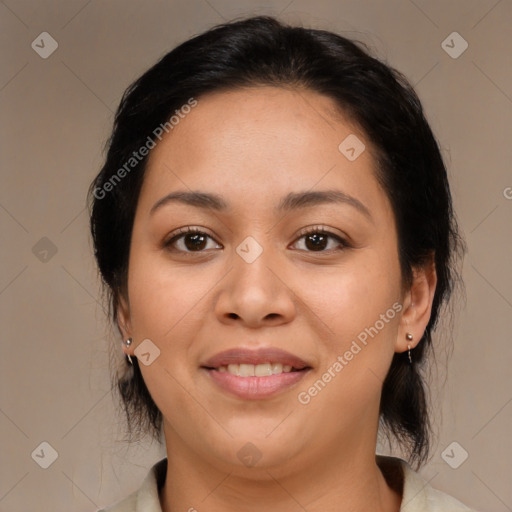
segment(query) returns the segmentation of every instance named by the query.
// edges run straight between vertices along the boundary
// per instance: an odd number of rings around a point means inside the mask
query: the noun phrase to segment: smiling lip
[[[252,364],[254,365],[266,363],[266,362],[279,363],[283,365],[288,365],[297,370],[305,369],[308,365],[304,360],[285,351],[277,348],[264,348],[255,350],[251,350],[238,348],[224,351],[217,354],[201,365],[202,367],[210,369],[217,368],[231,364]]]
[[[302,379],[311,368],[304,360],[285,351],[275,348],[259,349],[260,350],[232,349],[220,353],[207,360],[201,367],[217,386],[233,395],[246,400],[254,400],[268,398],[294,385]],[[232,374],[226,371],[219,371],[219,368],[233,364],[237,365],[242,364],[258,365],[271,362],[293,367],[291,371],[265,376],[252,376],[244,377]]]

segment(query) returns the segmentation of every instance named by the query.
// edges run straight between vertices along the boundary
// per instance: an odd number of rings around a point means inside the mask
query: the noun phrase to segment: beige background
[[[0,472],[0,510],[14,512],[31,510],[88,512],[122,498],[138,486],[151,465],[163,455],[162,449],[148,443],[132,447],[123,442],[109,388],[108,335],[88,234],[84,193],[102,161],[102,151],[120,96],[130,82],[177,43],[221,21],[248,14],[275,14],[287,21],[333,30],[370,43],[376,54],[406,74],[418,91],[449,166],[456,206],[469,248],[463,273],[467,288],[467,303],[456,321],[453,353],[447,373],[441,356],[440,371],[448,376],[436,396],[438,436],[430,462],[422,471],[434,487],[447,491],[478,510],[493,512],[512,510],[512,388],[511,384],[512,276],[511,270],[512,162],[512,2],[508,0],[410,0],[252,1],[202,0],[172,1],[70,0],[66,1],[6,0],[0,3],[1,72],[0,79],[1,138],[0,245],[0,313],[1,317],[0,422],[2,449]],[[452,59],[440,44],[455,30],[470,44],[460,57]],[[30,45],[45,30],[60,46],[48,59],[42,59]],[[470,456],[458,469],[452,469],[440,455],[455,440]],[[59,454],[49,469],[42,469],[30,455],[46,440]],[[461,458],[462,450],[456,446],[453,458]]]

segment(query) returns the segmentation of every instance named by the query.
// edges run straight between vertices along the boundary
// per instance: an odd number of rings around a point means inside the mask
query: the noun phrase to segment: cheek
[[[130,308],[133,336],[137,343],[149,338],[158,348],[160,355],[149,365],[139,364],[143,378],[150,393],[157,406],[166,418],[173,418],[178,410],[197,414],[189,395],[185,392],[190,382],[189,368],[184,363],[195,359],[193,352],[195,346],[194,341],[206,316],[204,309],[206,303],[205,299],[214,281],[214,275],[208,280],[206,272],[199,275],[188,268],[171,267],[162,255],[140,250],[134,252],[130,260],[129,285]]]
[[[130,269],[128,281],[129,285],[130,308],[133,330],[140,336],[157,339],[163,341],[171,339],[176,340],[175,332],[184,329],[201,308],[205,298],[212,286],[208,271],[199,273],[186,266],[181,267],[171,266],[162,255],[141,252],[133,254],[130,263]]]
[[[369,251],[364,259],[355,260],[345,268],[339,269],[330,276],[318,279],[316,287],[303,288],[305,300],[328,327],[328,334],[322,340],[325,357],[319,370],[315,387],[311,392],[319,394],[312,409],[323,410],[337,407],[341,404],[345,407],[356,411],[374,401],[378,402],[384,380],[392,360],[400,315],[400,273],[397,260]]]
[[[349,340],[354,339],[367,328],[374,325],[400,298],[400,278],[398,266],[392,261],[379,263],[378,258],[369,257],[366,262],[362,261],[333,270],[329,275],[325,273],[314,276],[304,274],[297,283],[301,296],[305,302],[323,322],[331,340],[339,340],[340,348]],[[385,320],[393,320],[396,316],[393,309]],[[397,322],[395,321],[386,322],[386,326]]]

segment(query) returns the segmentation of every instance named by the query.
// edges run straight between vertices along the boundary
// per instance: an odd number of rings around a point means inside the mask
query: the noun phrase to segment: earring
[[[133,340],[132,338],[128,338],[125,342],[125,346],[128,347],[132,344]],[[130,364],[134,365],[133,364],[130,354],[127,354],[127,357],[130,363]]]
[[[408,348],[408,356],[410,364],[412,364],[411,350],[411,346],[409,342],[407,346]],[[413,339],[413,335],[410,333],[406,333],[406,338],[408,341],[412,341]]]

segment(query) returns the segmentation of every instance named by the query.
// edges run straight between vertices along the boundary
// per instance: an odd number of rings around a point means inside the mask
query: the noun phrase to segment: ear
[[[409,344],[411,349],[416,346],[423,335],[431,316],[432,304],[437,283],[437,277],[435,266],[434,255],[432,254],[428,261],[421,266],[414,268],[412,282],[410,286],[405,293],[403,301],[403,311],[398,332],[398,336],[395,346],[395,352],[403,352],[407,350]],[[412,340],[407,339],[407,333],[412,335]]]
[[[125,345],[124,341],[125,341],[132,336],[132,329],[131,322],[130,309],[128,301],[122,294],[119,299],[116,312],[117,312],[117,322],[118,328],[122,336],[123,342],[123,352],[127,355],[133,356],[133,346],[129,348]]]

